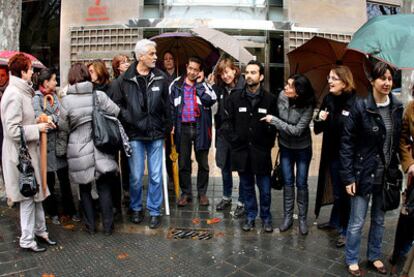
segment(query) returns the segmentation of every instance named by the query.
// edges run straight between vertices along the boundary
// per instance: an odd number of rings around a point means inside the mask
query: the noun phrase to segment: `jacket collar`
[[[246,97],[247,91],[247,85],[245,85],[242,91],[241,96],[242,98]],[[259,93],[259,98],[262,98],[264,93],[264,91],[262,85],[260,85],[258,95]]]
[[[373,96],[373,92],[370,92],[367,97],[367,107],[366,107],[369,112],[373,112],[377,113],[378,112],[378,108],[374,98]],[[393,112],[394,110],[402,107],[402,103],[391,93],[389,95],[390,103],[390,107]]]
[[[22,92],[31,96],[34,96],[34,91],[32,87],[32,83],[30,81],[30,83],[22,79],[15,76],[11,75],[9,81],[9,85],[17,87]]]
[[[86,82],[82,82],[74,84],[75,85],[70,85],[68,88],[67,94],[87,94],[93,92],[93,85],[91,82],[87,81]]]
[[[136,77],[137,74],[136,69],[138,62],[139,61],[135,61],[122,76],[126,80],[137,82]],[[155,68],[151,69],[150,70],[150,77],[149,81],[151,82],[155,77],[156,76],[164,74],[164,73],[159,72],[159,69]]]

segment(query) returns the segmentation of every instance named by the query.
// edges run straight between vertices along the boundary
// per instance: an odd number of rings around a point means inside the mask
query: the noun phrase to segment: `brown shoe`
[[[378,274],[387,275],[388,272],[383,263],[381,260],[377,260],[373,261],[368,261],[368,266]],[[377,265],[374,264],[377,263]]]
[[[188,205],[191,200],[187,195],[183,195],[178,199],[177,204],[180,207],[184,207]]]
[[[202,195],[200,196],[199,197],[199,205],[202,206],[209,206],[209,200],[206,195]]]
[[[356,269],[351,269],[349,265],[347,268],[348,272],[351,276],[355,276],[360,277],[358,276],[363,276],[362,272],[358,266]]]

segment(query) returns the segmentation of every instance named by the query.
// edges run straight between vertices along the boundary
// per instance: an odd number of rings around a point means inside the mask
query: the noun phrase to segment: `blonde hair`
[[[341,65],[337,65],[332,68],[331,71],[333,71],[345,85],[344,91],[347,92],[352,92],[354,89],[355,91],[355,85],[353,76],[351,71],[348,66]]]

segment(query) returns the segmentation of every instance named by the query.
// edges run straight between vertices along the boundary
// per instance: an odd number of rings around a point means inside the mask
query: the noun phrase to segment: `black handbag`
[[[382,191],[382,207],[381,207],[384,212],[396,209],[399,207],[401,198],[401,191],[402,187],[403,173],[398,169],[386,169],[384,177],[384,183]]]
[[[34,196],[39,190],[39,187],[36,180],[34,169],[31,162],[31,157],[27,147],[24,131],[23,127],[20,126],[21,133],[20,136],[19,160],[17,167],[20,172],[19,179],[19,186],[20,192],[23,196],[28,197]]]
[[[109,154],[113,154],[123,148],[123,142],[117,118],[112,115],[105,112],[100,109],[96,93],[96,91],[93,91],[93,106],[92,121],[93,135],[94,145],[101,151]]]
[[[280,163],[280,149],[277,154],[277,155],[274,167],[272,171],[271,180],[271,187],[276,190],[282,190],[283,186],[283,177],[281,168]]]

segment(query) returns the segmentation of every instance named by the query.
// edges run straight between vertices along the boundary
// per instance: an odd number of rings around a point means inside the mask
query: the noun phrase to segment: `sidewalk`
[[[190,207],[177,209],[171,197],[171,217],[164,216],[161,229],[154,230],[148,229],[148,215],[145,222],[139,225],[130,224],[126,215],[121,223],[116,224],[114,234],[108,238],[100,232],[92,236],[82,230],[82,224],[69,222],[59,225],[48,224],[51,238],[58,241],[58,246],[50,247],[45,253],[36,254],[21,250],[18,245],[19,228],[18,209],[7,208],[4,203],[0,207],[0,276],[161,276],[319,276],[346,276],[343,250],[335,247],[336,234],[318,230],[314,221],[313,213],[316,185],[316,178],[312,177],[309,181],[311,191],[309,213],[310,232],[306,237],[298,235],[296,219],[292,230],[282,234],[276,230],[271,234],[262,233],[259,218],[254,232],[244,233],[240,227],[242,220],[235,220],[229,214],[215,212],[215,205],[220,200],[222,191],[220,178],[211,177],[208,195],[212,205],[200,209],[196,200]],[[387,214],[383,250],[384,261],[392,251],[395,228],[399,212],[394,211]],[[171,236],[171,228],[188,228],[212,232],[213,238],[208,240],[175,239]],[[282,191],[273,191],[272,200],[272,211],[274,228],[282,222]],[[367,230],[366,223],[363,236],[361,256],[365,261]],[[330,206],[322,209],[319,221],[325,221],[329,218]],[[206,219],[220,218],[220,222],[213,224],[207,224]],[[366,276],[377,276],[370,271]]]

